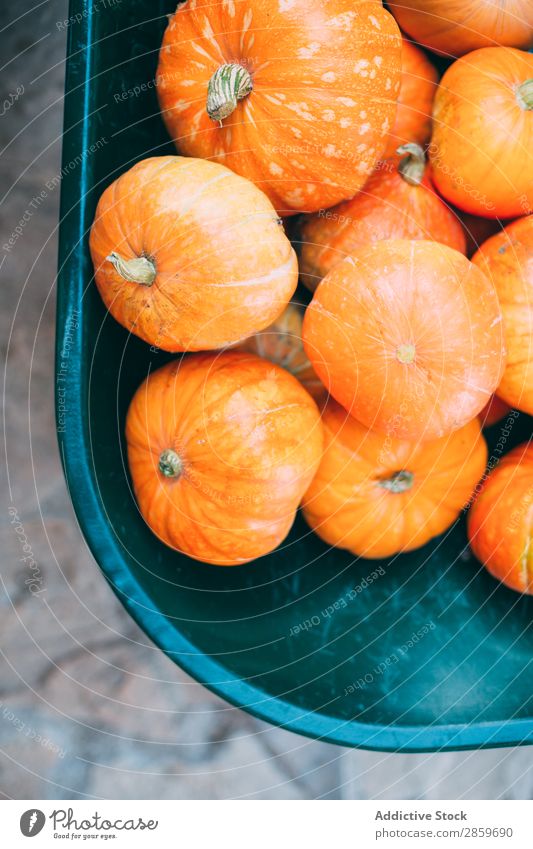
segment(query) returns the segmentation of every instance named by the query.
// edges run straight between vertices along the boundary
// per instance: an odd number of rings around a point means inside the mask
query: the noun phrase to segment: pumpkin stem
[[[237,106],[237,102],[249,94],[253,88],[253,82],[250,74],[241,64],[231,63],[221,65],[209,80],[208,87],[206,109],[210,118],[215,121],[221,121],[229,116]]]
[[[423,149],[418,143],[406,143],[397,148],[396,153],[400,155],[407,154],[399,163],[398,170],[403,179],[410,184],[416,186],[420,185],[423,179],[426,167],[426,157]]]
[[[119,254],[113,252],[105,259],[112,263],[116,271],[125,279],[146,286],[151,286],[156,276],[156,270],[154,262],[150,259],[144,256],[138,257],[128,260],[123,259]]]
[[[414,474],[406,470],[401,470],[394,473],[388,478],[380,480],[379,485],[385,489],[393,493],[402,493],[409,490],[413,486],[414,480]]]
[[[533,78],[530,78],[521,84],[516,91],[516,95],[518,102],[522,109],[527,110],[533,110]]]
[[[165,477],[172,478],[180,477],[179,476],[182,470],[182,463],[178,454],[173,449],[167,449],[160,454],[159,461],[159,470]]]

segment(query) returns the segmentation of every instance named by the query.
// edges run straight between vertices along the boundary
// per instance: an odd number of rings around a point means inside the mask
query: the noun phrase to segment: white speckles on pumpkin
[[[297,57],[301,59],[311,59],[320,49],[320,42],[312,42],[305,47],[302,47],[297,50]]]
[[[235,5],[234,0],[224,0],[223,6],[228,15],[233,18],[235,15]]]
[[[380,56],[375,56],[373,60],[374,63],[378,68],[381,67],[383,60],[384,59]]]
[[[359,113],[359,117],[363,120],[365,120],[367,117],[367,112],[364,110],[363,110]]]
[[[336,76],[334,72],[330,71],[328,71],[321,75],[321,80],[327,83],[333,82],[336,80]]]
[[[212,61],[210,56],[202,46],[195,42],[192,46],[192,49],[199,54],[205,57],[211,61]]]
[[[282,103],[280,99],[276,96],[268,94],[264,94],[264,98],[270,102],[276,105],[282,105]]]
[[[336,98],[336,100],[343,105],[349,108],[354,107],[358,104],[352,99],[353,98],[340,96]]]
[[[365,152],[367,148],[367,145],[363,143],[361,143],[357,146],[356,151],[356,153],[361,154]]]
[[[352,121],[348,118],[341,118],[340,122],[340,127],[344,129],[348,128],[352,125]]]
[[[269,165],[269,170],[271,174],[275,176],[280,176],[284,174],[283,170],[280,166],[273,162],[272,161]]]
[[[176,101],[175,102],[172,107],[175,111],[179,113],[183,112],[188,108],[190,104],[189,101],[181,99]]]
[[[301,207],[305,204],[305,200],[302,188],[298,187],[288,191],[284,194],[289,203],[294,207]]]
[[[381,26],[377,18],[373,15],[368,15],[368,19],[370,22],[376,29],[381,30]]]
[[[342,158],[342,151],[338,150],[333,144],[328,144],[322,148],[323,154],[328,158]]]
[[[280,13],[284,13],[291,10],[294,6],[297,0],[279,0],[278,9]]]
[[[388,132],[390,128],[390,123],[389,119],[385,118],[381,125],[381,129],[383,133],[388,133]]]
[[[352,22],[355,17],[356,12],[352,11],[347,11],[336,16],[328,21],[327,25],[331,27],[341,29],[347,32],[351,30],[352,26]]]
[[[389,78],[387,78],[385,84],[385,90],[388,91],[391,89],[392,83],[391,79]]]
[[[334,111],[330,109],[329,109],[322,111],[322,116],[323,120],[327,122],[331,122],[335,121],[336,116]]]
[[[244,16],[242,26],[240,40],[240,48],[242,52],[244,49],[244,40],[247,32],[251,24],[253,17],[253,13],[252,9],[248,9]]]
[[[299,128],[292,126],[291,125],[290,129],[292,133],[296,138],[301,139],[302,137],[302,132]]]
[[[367,133],[371,128],[371,124],[369,122],[365,122],[360,126],[359,131],[359,135],[363,135]]]
[[[181,80],[180,82],[179,80],[179,85],[183,87],[190,87],[195,85],[197,81],[193,80]]]
[[[354,64],[353,70],[355,74],[359,74],[362,76],[366,76],[369,74],[365,70],[370,64],[368,60],[364,59],[358,59]]]

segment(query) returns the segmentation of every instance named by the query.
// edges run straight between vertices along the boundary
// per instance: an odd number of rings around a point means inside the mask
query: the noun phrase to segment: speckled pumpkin
[[[315,532],[328,544],[348,549],[356,555],[371,558],[389,557],[401,551],[409,551],[419,547],[451,526],[470,497],[485,468],[488,451],[478,423],[475,419],[449,436],[433,441],[415,443],[379,434],[366,428],[346,413],[344,409],[333,401],[329,401],[322,417],[325,439],[323,456],[316,475],[303,500],[304,517]]]
[[[224,566],[238,565],[266,554],[283,541],[293,522],[298,504],[316,472],[322,449],[322,426],[317,406],[299,382],[285,370],[257,356],[236,351],[217,354],[193,354],[150,374],[134,395],[125,424],[129,466],[140,511],[150,528],[165,544],[197,560]]]
[[[214,0],[206,4],[190,0],[179,4],[165,31],[157,73],[157,88],[163,119],[179,150],[189,155],[218,160],[262,187],[281,215],[327,207],[354,195],[361,188],[384,149],[394,119],[400,82],[401,38],[395,19],[375,0],[239,0]]]
[[[100,198],[90,236],[90,246],[98,289],[109,311],[124,326],[150,344],[168,351],[190,351],[222,348],[268,326],[283,310],[296,288],[298,271],[296,256],[270,201],[256,186],[219,164],[190,158],[168,156],[144,159],[112,183]]]
[[[520,445],[506,455],[489,475],[469,512],[468,519],[468,534],[471,548],[476,556],[494,577],[512,589],[524,593],[533,594],[533,443]]]

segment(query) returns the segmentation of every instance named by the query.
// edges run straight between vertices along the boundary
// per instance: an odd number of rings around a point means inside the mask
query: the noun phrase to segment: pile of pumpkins
[[[161,46],[156,82],[162,117],[181,155],[145,158],[107,187],[100,200],[89,240],[98,290],[113,317],[148,344],[182,356],[148,376],[131,401],[126,427],[129,467],[140,512],[161,541],[197,560],[220,565],[242,564],[270,552],[284,541],[300,505],[310,527],[327,543],[368,558],[383,558],[414,549],[449,528],[467,506],[470,545],[492,574],[517,591],[533,593],[533,445],[521,444],[488,469],[483,425],[504,415],[508,433],[520,411],[533,415],[533,59],[533,5],[530,0],[509,0],[504,6],[482,0],[403,0],[384,7],[379,0],[214,0],[208,4],[186,0],[170,18]],[[429,51],[454,58],[439,82]],[[310,291],[307,308],[292,300],[299,280]]]

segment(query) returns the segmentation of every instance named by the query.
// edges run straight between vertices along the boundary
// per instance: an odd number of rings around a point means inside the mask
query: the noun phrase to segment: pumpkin
[[[300,268],[302,281],[312,292],[326,273],[348,255],[371,242],[388,239],[423,239],[440,242],[464,253],[466,248],[465,235],[456,214],[450,210],[434,191],[427,171],[424,153],[420,146],[412,143],[397,148],[403,156],[398,166],[394,160],[384,161],[369,180],[362,191],[352,199],[329,210],[324,210],[305,219],[301,227],[302,238]]]
[[[475,419],[449,436],[426,442],[412,442],[379,434],[366,428],[346,413],[340,405],[329,401],[323,414],[324,452],[317,473],[303,499],[303,514],[312,529],[328,544],[348,549],[356,555],[371,558],[382,558],[417,548],[449,528],[469,499],[485,468],[487,449],[479,424]]]
[[[318,404],[322,405],[327,397],[327,392],[324,386],[318,378],[304,350],[302,339],[302,326],[304,311],[304,306],[291,302],[280,316],[267,328],[250,337],[239,345],[237,350],[249,352],[260,356],[284,368],[296,377]]]
[[[406,38],[402,38],[401,71],[401,82],[395,119],[384,154],[386,158],[393,157],[399,145],[414,142],[425,146],[431,137],[432,107],[439,75],[436,69],[423,52]]]
[[[135,393],[127,415],[126,434],[129,467],[140,512],[155,535],[167,545],[195,559],[218,565],[237,565],[266,554],[283,541],[291,526],[299,503],[317,469],[322,449],[322,430],[318,408],[307,392],[290,373],[252,354],[231,352],[193,354],[151,373]]]
[[[493,576],[510,588],[519,592],[533,594],[533,443],[520,445],[506,455],[489,475],[469,512],[467,526],[470,545],[474,554]]]
[[[460,428],[480,412],[499,383],[505,362],[502,317],[495,289],[484,273],[458,252],[446,246],[426,241],[390,240],[375,243],[360,249],[330,271],[319,285],[306,312],[303,328],[304,345],[314,369],[333,397],[364,425],[386,434],[413,441],[435,439]]]
[[[445,198],[466,212],[489,218],[509,218],[530,213],[533,205],[533,55],[511,48],[491,47],[478,50],[463,57],[449,67],[442,79],[435,98],[433,113],[433,133],[429,151],[435,185]]]
[[[109,311],[122,325],[152,345],[171,351],[189,351],[221,348],[268,326],[283,310],[297,286],[297,258],[271,203],[258,188],[220,164],[197,159],[167,156],[143,160],[120,177],[106,189],[99,201],[90,237],[90,246],[97,286]]]
[[[400,82],[401,36],[393,17],[375,0],[236,0],[217,0],[201,4],[191,1],[179,4],[166,29],[159,57],[157,88],[162,113],[169,133],[184,154],[217,160],[262,187],[282,216],[327,207],[354,195],[363,185],[383,151],[393,122]]]
[[[485,407],[483,408],[478,417],[483,427],[489,427],[501,420],[511,412],[511,407],[507,404],[497,395],[493,395]]]
[[[498,389],[498,395],[509,405],[533,415],[533,214],[517,220],[508,225],[499,233],[489,238],[471,260],[493,281],[497,291],[503,315],[508,351],[507,365]]]
[[[491,0],[429,0],[392,0],[388,5],[402,29],[417,41],[435,51],[448,56],[460,56],[478,48],[500,45],[527,48],[533,43],[533,6],[530,0],[505,0],[499,3]]]

